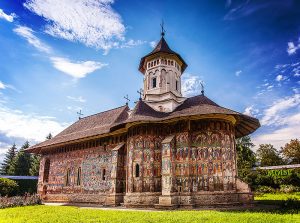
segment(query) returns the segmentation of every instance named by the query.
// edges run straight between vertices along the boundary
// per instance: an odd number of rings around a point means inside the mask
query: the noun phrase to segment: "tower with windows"
[[[172,112],[178,106],[183,103],[185,99],[182,95],[181,88],[181,77],[183,73],[187,66],[185,62],[179,54],[170,49],[164,37],[164,33],[162,30],[161,38],[157,45],[152,52],[148,54],[141,59],[139,67],[139,71],[144,75],[144,89],[143,100],[150,106],[157,111],[166,112]]]

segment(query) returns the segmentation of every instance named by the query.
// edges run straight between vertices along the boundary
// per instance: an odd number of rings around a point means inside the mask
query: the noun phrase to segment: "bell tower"
[[[187,66],[185,62],[178,53],[171,50],[166,41],[164,37],[165,36],[165,32],[162,25],[161,38],[154,50],[142,58],[141,59],[139,67],[139,71],[144,75],[144,91],[143,100],[150,106],[154,109],[158,111],[165,112],[171,112],[186,99],[182,96],[181,87],[181,77],[183,73]]]

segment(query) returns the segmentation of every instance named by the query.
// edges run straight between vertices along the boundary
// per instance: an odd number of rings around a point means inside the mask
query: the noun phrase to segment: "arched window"
[[[65,185],[68,186],[70,186],[70,169],[67,169],[66,177],[66,181]]]
[[[139,177],[140,173],[140,169],[139,164],[136,164],[135,169],[135,177]]]
[[[81,167],[79,167],[77,171],[77,186],[80,186],[81,184]]]
[[[103,169],[102,172],[102,180],[106,180],[106,169]]]
[[[171,61],[171,65],[173,66],[173,61]]]
[[[50,164],[50,160],[48,159],[46,159],[44,167],[44,182],[48,182],[49,178]]]

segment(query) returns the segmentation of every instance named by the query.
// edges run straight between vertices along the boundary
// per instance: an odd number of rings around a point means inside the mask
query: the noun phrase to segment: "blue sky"
[[[292,138],[299,138],[300,128],[300,2],[291,0],[281,1],[191,1],[180,0],[176,1],[92,0],[17,0],[17,1],[0,1],[0,157],[13,142],[20,145],[27,139],[33,144],[44,139],[48,132],[56,134],[78,118],[76,112],[81,109],[85,116],[126,104],[123,97],[128,94],[131,100],[130,104],[131,108],[139,96],[136,91],[142,86],[142,77],[137,68],[141,57],[150,52],[160,37],[160,22],[164,20],[166,32],[166,39],[172,49],[182,55],[188,65],[183,77],[183,91],[187,97],[200,94],[200,80],[204,81],[206,95],[220,105],[260,118],[262,127],[251,136],[255,144],[272,143],[278,149]]]

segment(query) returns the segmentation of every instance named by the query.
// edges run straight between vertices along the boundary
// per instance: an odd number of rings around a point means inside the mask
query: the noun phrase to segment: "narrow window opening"
[[[67,169],[66,180],[66,186],[69,186],[70,184],[70,169]]]
[[[156,77],[152,79],[152,88],[156,88]]]
[[[102,180],[106,180],[106,169],[103,169],[102,172]]]
[[[139,164],[136,164],[135,169],[135,177],[139,177],[140,173],[140,169]]]
[[[80,186],[81,184],[81,167],[79,167],[77,173],[77,185]]]
[[[176,91],[178,91],[178,81],[176,79]]]
[[[44,171],[44,182],[48,182],[49,178],[50,165],[50,161],[48,158],[45,162]]]

